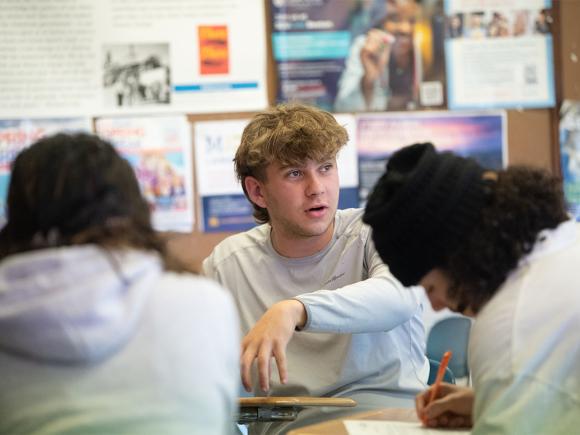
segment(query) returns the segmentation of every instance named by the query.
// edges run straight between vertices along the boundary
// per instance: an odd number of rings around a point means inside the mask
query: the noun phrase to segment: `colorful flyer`
[[[91,132],[91,126],[90,119],[86,118],[65,118],[61,119],[26,119],[0,120],[0,227],[4,224],[6,216],[6,200],[10,176],[10,167],[14,159],[19,152],[36,141],[44,137],[60,132]]]
[[[190,128],[186,116],[158,116],[156,117],[102,118],[96,120],[96,132],[103,138],[109,140],[128,161],[134,169],[143,194],[149,203],[153,213],[153,225],[159,230],[192,231],[194,222],[191,144]]]
[[[365,114],[357,117],[357,144],[359,155],[359,193],[362,206],[378,179],[384,172],[389,156],[398,149],[414,143],[431,142],[440,150],[451,151],[467,157],[472,157],[485,167],[492,169],[499,169],[507,165],[507,121],[505,112],[496,111],[492,112],[466,112],[462,113],[444,112],[427,112],[380,114]]]

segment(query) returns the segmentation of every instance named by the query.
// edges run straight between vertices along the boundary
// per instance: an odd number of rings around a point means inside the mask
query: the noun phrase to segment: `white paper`
[[[437,429],[425,428],[418,422],[381,421],[361,420],[344,420],[343,422],[349,435],[441,435],[447,433],[453,435],[467,435],[471,433],[467,430],[449,429]]]
[[[65,116],[167,112],[203,113],[259,110],[267,108],[265,23],[264,2],[260,0],[30,0],[23,2],[13,0],[0,2],[0,118],[15,118],[35,116]]]
[[[243,194],[242,189],[235,175],[233,159],[240,142],[243,130],[249,121],[247,118],[243,120],[232,120],[196,122],[194,126],[196,173],[196,182],[199,196],[234,194]]]
[[[347,144],[339,151],[337,158],[337,164],[339,172],[339,180],[341,189],[346,188],[358,188],[358,155],[356,146],[357,130],[356,119],[354,115],[340,114],[333,114],[338,123],[346,129],[349,137]]]

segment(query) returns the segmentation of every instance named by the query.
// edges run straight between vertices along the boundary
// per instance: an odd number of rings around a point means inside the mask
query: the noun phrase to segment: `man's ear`
[[[256,178],[251,176],[247,176],[244,180],[244,184],[245,188],[250,200],[259,207],[266,208],[266,202],[262,192],[263,187],[262,183]]]

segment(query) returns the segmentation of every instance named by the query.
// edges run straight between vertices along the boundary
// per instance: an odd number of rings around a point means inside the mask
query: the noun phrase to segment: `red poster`
[[[228,28],[224,24],[219,26],[199,26],[198,30],[200,61],[200,75],[225,74],[229,73]]]

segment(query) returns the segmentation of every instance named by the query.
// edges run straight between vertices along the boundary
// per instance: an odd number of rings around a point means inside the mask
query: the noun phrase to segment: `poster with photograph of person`
[[[365,0],[351,1],[337,0],[293,2],[280,0],[272,0],[273,49],[278,75],[278,87],[277,98],[279,102],[298,101],[336,112],[349,112],[422,109],[443,107],[445,102],[445,78],[443,52],[444,17],[442,13],[442,0]]]

